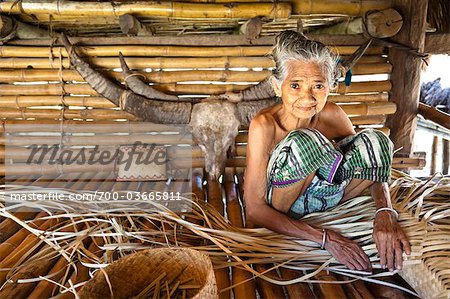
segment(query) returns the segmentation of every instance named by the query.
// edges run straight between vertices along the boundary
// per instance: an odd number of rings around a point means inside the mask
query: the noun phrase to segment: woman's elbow
[[[259,206],[251,205],[247,205],[246,208],[245,213],[246,211],[246,221],[255,225],[259,225],[260,224],[261,214],[261,207]]]

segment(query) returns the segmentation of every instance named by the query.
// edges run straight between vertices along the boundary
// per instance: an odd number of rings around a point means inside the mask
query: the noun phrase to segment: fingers
[[[402,251],[401,243],[398,241],[396,241],[395,244],[395,261],[396,267],[399,271],[400,270],[402,269],[403,259],[402,255],[403,249]]]
[[[386,243],[387,249],[386,247],[386,252],[387,264],[389,271],[394,271],[394,245],[391,238],[389,238]]]
[[[408,240],[405,234],[402,232],[403,233],[399,234],[399,239],[406,254],[409,255],[411,254],[411,248]]]
[[[362,260],[364,268],[362,269],[365,270],[371,270],[372,268],[372,266],[369,258],[365,252],[364,252],[362,248],[358,246],[359,247],[359,251],[358,252],[359,256]]]
[[[386,242],[383,238],[383,240],[380,240],[376,243],[378,252],[380,259],[380,264],[383,269],[387,268],[386,267],[386,254],[387,250],[386,246]]]

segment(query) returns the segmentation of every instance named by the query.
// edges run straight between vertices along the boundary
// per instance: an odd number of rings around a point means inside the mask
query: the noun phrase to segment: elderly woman
[[[397,213],[390,205],[390,197],[387,183],[390,177],[393,144],[385,134],[377,130],[367,129],[356,134],[348,117],[340,107],[326,100],[335,82],[336,57],[321,43],[309,40],[297,32],[285,31],[278,36],[272,53],[276,68],[270,80],[276,95],[283,101],[259,112],[252,120],[249,131],[244,189],[247,217],[253,223],[283,234],[317,242],[337,260],[351,269],[370,270],[371,264],[366,254],[357,243],[332,230],[312,226],[301,219],[306,214],[326,210],[357,196],[368,187],[376,205],[373,235],[380,257],[382,266],[393,270],[402,268],[402,252],[411,253],[407,238],[397,222]]]

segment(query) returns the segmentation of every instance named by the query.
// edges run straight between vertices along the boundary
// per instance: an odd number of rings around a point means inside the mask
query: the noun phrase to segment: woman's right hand
[[[371,271],[372,267],[368,257],[362,249],[358,244],[358,243],[347,238],[334,231],[330,230],[326,230],[326,236],[325,249],[339,262],[343,264],[352,270]]]

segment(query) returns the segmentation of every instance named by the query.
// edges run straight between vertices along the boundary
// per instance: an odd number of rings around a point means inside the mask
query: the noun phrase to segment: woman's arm
[[[267,182],[266,173],[270,152],[270,147],[275,136],[275,128],[266,115],[258,115],[252,121],[249,128],[249,133],[247,149],[247,157],[244,181],[244,197],[246,205],[246,211],[247,219],[255,225],[262,226],[279,233],[313,241],[319,243],[322,241],[322,231],[303,222],[294,220],[282,213],[269,206],[266,202],[266,192]]]
[[[322,229],[316,228],[301,220],[295,220],[269,206],[266,202],[266,190],[267,184],[266,173],[270,152],[270,146],[274,139],[275,135],[275,128],[267,116],[261,115],[257,115],[252,121],[250,125],[247,150],[247,164],[244,181],[244,197],[246,205],[246,212],[247,220],[255,224],[279,233],[315,242],[321,244],[323,235]],[[325,248],[340,262],[347,266],[348,268],[361,270],[370,269],[370,263],[368,258],[357,243],[340,235],[333,231],[327,229]]]

